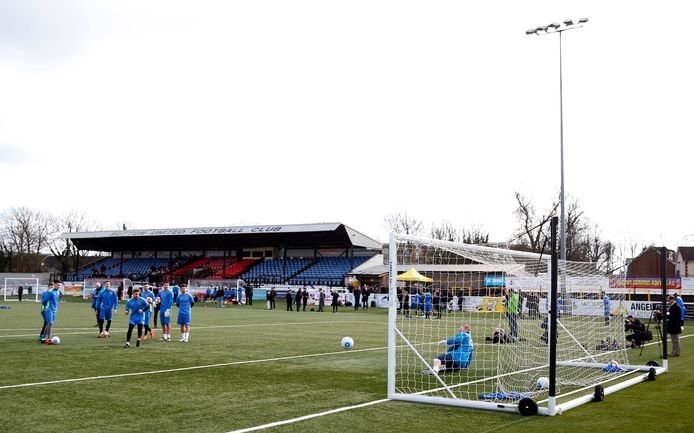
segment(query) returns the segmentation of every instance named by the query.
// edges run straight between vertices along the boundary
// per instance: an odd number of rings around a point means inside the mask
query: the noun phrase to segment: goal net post
[[[98,277],[94,278],[86,278],[84,281],[82,295],[84,299],[92,299],[95,290],[98,282],[103,288],[106,282],[111,282],[111,287],[114,291],[118,291],[119,287],[123,289],[123,299],[127,299],[127,291],[128,287],[133,286],[133,282],[127,278],[101,278]]]
[[[14,278],[6,277],[4,279],[2,288],[3,292],[3,301],[19,301],[19,294],[21,289],[22,296],[22,300],[26,302],[26,300],[38,302],[40,293],[39,282],[39,278]]]
[[[643,381],[645,376],[665,372],[661,367],[652,373],[650,366],[628,365],[623,317],[612,315],[613,308],[625,297],[617,276],[604,275],[594,263],[558,262],[552,267],[552,254],[539,254],[392,234],[383,254],[389,267],[388,360],[388,396],[392,399],[530,414],[554,415],[584,402],[593,400],[598,391],[613,392],[626,383],[632,384]],[[452,298],[457,298],[456,308],[452,308]],[[553,284],[552,270],[557,273]]]

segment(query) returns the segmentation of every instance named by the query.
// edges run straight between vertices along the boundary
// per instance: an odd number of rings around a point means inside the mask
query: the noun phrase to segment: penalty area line
[[[330,410],[281,421],[274,422],[266,424],[248,428],[231,431],[230,433],[243,433],[255,431],[303,421],[310,419],[342,412],[374,405],[389,401],[389,399],[380,399],[364,403]]]
[[[224,325],[194,326],[194,330],[223,329],[258,327],[290,326],[297,325],[325,325],[351,323],[359,324],[378,325],[380,324],[387,325],[386,323],[363,321],[358,321],[344,320],[342,321],[329,321],[307,322],[264,323],[250,324]],[[70,335],[91,334],[97,331],[95,327],[89,328],[53,328],[52,334],[60,333],[63,335]],[[30,334],[22,334],[0,335],[0,338],[11,338],[34,337],[39,335],[35,333]],[[119,333],[128,331],[126,328],[112,328],[109,332]],[[86,329],[92,331],[76,332],[62,332],[65,330],[76,330],[79,329]],[[156,331],[160,328],[152,328]]]

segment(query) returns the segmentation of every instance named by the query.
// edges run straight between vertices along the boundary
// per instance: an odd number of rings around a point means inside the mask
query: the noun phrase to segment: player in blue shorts
[[[426,319],[430,319],[433,306],[432,299],[432,295],[428,290],[424,295],[424,301],[423,305],[424,313],[424,318]]]
[[[141,296],[147,303],[149,307],[145,310],[144,323],[144,333],[143,340],[146,340],[148,333],[150,338],[154,338],[155,332],[150,326],[150,322],[152,315],[154,307],[155,301],[155,297],[154,293],[150,289],[149,284],[145,283],[143,286],[143,290]]]
[[[97,299],[96,306],[99,312],[99,338],[105,338],[110,336],[109,332],[112,320],[113,313],[117,311],[118,301],[118,297],[115,291],[111,289],[111,282],[106,281]],[[106,328],[104,331],[104,320],[106,320]]]
[[[188,342],[191,318],[191,310],[195,302],[193,297],[187,293],[187,284],[181,284],[180,289],[180,293],[176,300],[176,304],[179,308],[177,324],[181,326],[181,337],[179,341],[184,342]]]
[[[55,283],[48,283],[47,290],[42,293],[41,303],[42,305],[41,312],[44,322],[39,338],[39,342],[47,344],[52,344],[51,336],[52,326],[56,318],[59,296],[60,281],[56,281]]]
[[[95,288],[92,294],[91,307],[94,311],[95,309],[95,314],[97,322],[97,323],[93,326],[98,327],[99,314],[99,310],[96,306],[97,299],[99,294],[102,289],[102,285],[101,282],[96,282],[95,287]]]
[[[143,331],[143,327],[145,319],[145,311],[149,309],[149,304],[144,299],[140,297],[140,290],[135,288],[132,292],[132,298],[127,301],[125,308],[125,314],[128,315],[131,311],[127,334],[126,341],[124,348],[129,348],[133,329],[137,325],[138,333],[136,343],[136,347],[140,346],[141,339]]]
[[[159,292],[156,299],[160,310],[160,320],[162,328],[162,336],[161,341],[171,341],[171,334],[170,319],[174,296],[170,288],[168,283],[164,283],[163,287]]]

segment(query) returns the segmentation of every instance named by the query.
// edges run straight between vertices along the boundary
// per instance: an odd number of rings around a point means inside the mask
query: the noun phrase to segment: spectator
[[[502,328],[496,327],[498,328],[494,328],[493,336],[489,337],[485,337],[485,341],[490,342],[496,344],[506,344],[514,342],[505,332]]]
[[[295,299],[296,311],[299,312],[300,310],[301,303],[302,297],[301,291],[299,288],[295,293],[294,295]]]
[[[301,294],[301,298],[303,307],[303,310],[305,313],[308,300],[308,292],[306,287],[303,287]]]
[[[436,314],[436,319],[441,319],[441,299],[440,292],[439,290],[435,290],[434,292],[432,301],[434,310]]]
[[[325,294],[322,288],[319,291],[319,297],[318,312],[323,312],[324,310],[325,298]]]
[[[286,296],[285,296],[287,304],[287,311],[293,311],[292,304],[293,302],[292,293],[291,289],[287,289]]]
[[[223,287],[218,287],[217,290],[216,294],[217,302],[217,308],[223,308],[224,306],[224,297],[225,291]]]
[[[356,310],[360,309],[359,308],[361,297],[361,292],[359,288],[360,287],[355,287],[353,291],[354,297],[354,309]]]
[[[270,291],[270,304],[271,310],[275,310],[276,308],[275,300],[276,301],[277,294],[274,287],[272,287]]]
[[[640,347],[646,338],[646,329],[642,322],[638,319],[629,314],[625,322],[625,331],[632,331],[633,333],[626,336],[626,340],[631,343],[631,348]]]
[[[331,294],[332,298],[332,304],[331,302],[332,308],[332,312],[335,313],[337,312],[339,303],[339,295],[336,290],[332,290]]]
[[[364,309],[368,309],[368,301],[370,294],[368,286],[365,286],[363,291],[362,292],[362,308]]]
[[[672,350],[669,356],[672,357],[680,357],[680,346],[679,339],[681,332],[681,310],[674,296],[670,295],[666,298],[669,305],[669,309],[667,313],[666,332],[670,334],[672,345]]]
[[[245,288],[246,300],[246,305],[252,305],[253,297],[253,287],[251,283],[247,284]]]

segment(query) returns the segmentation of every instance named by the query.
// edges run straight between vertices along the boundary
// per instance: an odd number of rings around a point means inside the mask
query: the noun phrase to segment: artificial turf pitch
[[[37,302],[8,302],[9,309],[0,310],[0,348],[2,371],[0,378],[0,432],[98,432],[123,431],[158,432],[168,431],[225,432],[258,426],[386,398],[387,344],[386,310],[382,309],[355,312],[347,307],[336,313],[286,312],[284,302],[274,311],[265,311],[263,301],[251,306],[231,306],[218,310],[212,303],[194,307],[189,343],[178,342],[179,332],[173,324],[172,342],[160,342],[161,330],[157,330],[155,341],[147,340],[138,348],[123,349],[127,320],[121,304],[108,339],[97,338],[96,321],[87,301],[61,302],[53,334],[61,337],[62,344],[48,347],[36,341],[42,323]],[[694,349],[688,325],[682,340],[682,357],[670,359],[670,371],[653,382],[645,382],[606,397],[604,402],[587,404],[555,417],[523,417],[513,414],[390,401],[262,430],[269,432],[583,432],[694,432],[688,410],[689,398],[694,396]],[[650,345],[639,359],[638,350],[629,351],[630,363],[642,364],[651,358],[660,361],[657,345]],[[338,343],[346,334],[355,339],[355,350],[343,351]]]

